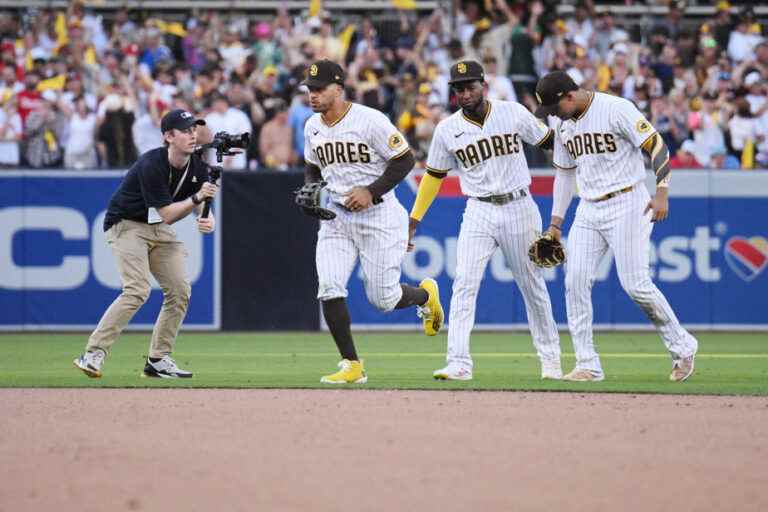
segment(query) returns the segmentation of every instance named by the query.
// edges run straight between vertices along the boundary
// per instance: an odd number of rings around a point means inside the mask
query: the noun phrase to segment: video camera
[[[250,134],[247,132],[235,135],[222,131],[216,133],[211,142],[197,147],[195,151],[201,157],[207,149],[215,149],[217,163],[221,163],[224,156],[228,156],[240,154],[232,149],[246,149],[250,140]],[[222,166],[217,166],[206,164],[208,168],[208,181],[215,184],[219,179],[223,170]],[[203,219],[207,217],[210,210],[210,199],[206,199],[206,203],[202,215]]]

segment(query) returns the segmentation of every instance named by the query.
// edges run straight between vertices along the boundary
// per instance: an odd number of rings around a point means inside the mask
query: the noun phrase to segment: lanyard
[[[175,199],[179,192],[182,186],[187,175],[188,171],[190,167],[192,158],[190,157],[188,161],[187,165],[181,178],[172,196],[173,199]],[[172,181],[172,170],[169,173],[169,186]],[[172,167],[169,163],[169,168],[173,168]]]

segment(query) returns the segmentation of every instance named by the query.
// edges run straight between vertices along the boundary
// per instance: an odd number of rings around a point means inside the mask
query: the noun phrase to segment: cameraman
[[[164,300],[152,334],[148,358],[142,374],[148,377],[177,378],[192,377],[192,373],[179,368],[170,356],[178,331],[187,311],[191,290],[185,271],[186,251],[171,225],[187,216],[194,210],[201,213],[204,200],[216,196],[218,186],[208,182],[208,167],[195,151],[198,140],[197,127],[206,123],[185,110],[173,110],[165,115],[160,122],[165,146],[145,152],[129,170],[110,201],[104,223],[107,241],[115,256],[123,287],[122,292],[107,310],[86,344],[86,352],[73,362],[89,377],[101,378],[104,359],[123,329],[150,295],[150,273],[162,287]],[[212,233],[215,227],[213,215],[205,218],[197,218],[200,233]],[[210,133],[205,128],[205,135],[210,139]]]

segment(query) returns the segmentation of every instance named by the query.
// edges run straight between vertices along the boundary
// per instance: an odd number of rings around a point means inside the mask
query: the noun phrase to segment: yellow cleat
[[[435,336],[440,330],[443,324],[444,318],[444,312],[440,301],[438,284],[434,279],[430,278],[423,279],[419,286],[427,291],[430,296],[424,305],[417,308],[417,315],[423,319],[423,328],[426,335],[431,336]]]
[[[362,384],[367,382],[367,378],[362,361],[352,361],[345,359],[338,363],[339,371],[329,375],[323,376],[320,381],[321,383],[332,384],[347,384],[349,383]]]

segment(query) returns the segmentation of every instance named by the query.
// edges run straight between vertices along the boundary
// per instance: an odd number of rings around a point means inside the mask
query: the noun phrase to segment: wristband
[[[562,228],[561,227],[554,224],[550,224],[549,228],[554,228],[559,231],[562,232]]]

